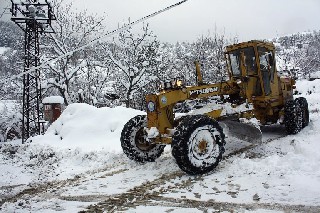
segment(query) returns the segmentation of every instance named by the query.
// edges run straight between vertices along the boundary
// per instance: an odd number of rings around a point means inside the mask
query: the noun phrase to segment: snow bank
[[[67,149],[79,149],[85,152],[98,151],[123,152],[120,143],[120,137],[123,127],[128,120],[137,115],[144,114],[144,112],[123,107],[110,108],[106,107],[102,108],[97,108],[90,105],[77,103],[68,106],[64,111],[58,120],[53,123],[48,129],[44,135],[34,137],[29,139],[28,142],[36,143],[40,145],[47,145],[58,148]]]
[[[318,79],[311,81],[305,80],[301,80],[296,82],[296,88],[297,92],[303,96],[309,95],[317,93],[319,94],[320,92],[320,79]]]

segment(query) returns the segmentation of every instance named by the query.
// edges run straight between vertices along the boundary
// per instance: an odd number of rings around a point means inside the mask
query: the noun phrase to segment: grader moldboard
[[[224,132],[226,128],[229,134],[233,134],[252,141],[261,141],[261,129],[239,122],[243,118],[256,118],[262,126],[277,123],[283,123],[288,134],[296,134],[309,123],[309,117],[308,104],[305,98],[301,97],[294,99],[293,94],[295,80],[289,77],[279,76],[276,69],[275,54],[275,48],[272,43],[260,41],[251,41],[227,46],[225,52],[229,77],[227,81],[211,84],[205,84],[202,80],[199,63],[195,62],[198,86],[186,86],[179,80],[163,83],[159,93],[146,95],[147,109],[147,115],[138,115],[127,122],[121,134],[121,144],[124,152],[130,159],[140,162],[154,161],[163,153],[165,145],[171,144],[172,154],[180,168],[187,173],[193,175],[206,173],[212,171],[219,163],[225,150],[225,136]],[[175,119],[174,106],[178,103],[186,100],[207,98],[212,96],[225,97],[235,107],[242,104],[251,105],[251,109],[236,113],[231,116],[223,113],[223,107],[202,114],[188,115]]]

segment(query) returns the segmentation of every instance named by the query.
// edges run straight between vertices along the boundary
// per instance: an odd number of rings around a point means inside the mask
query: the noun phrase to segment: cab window
[[[236,50],[229,53],[229,66],[231,69],[231,73],[232,71],[233,76],[239,76],[241,75],[240,62],[240,51],[238,50]]]
[[[256,61],[255,52],[253,47],[249,47],[245,48],[233,51],[229,53],[229,64],[232,72],[234,76],[240,76],[241,74],[241,69],[240,64],[241,58],[241,54],[243,54],[244,65],[246,69],[246,71],[245,69],[246,75],[257,75],[257,66]]]
[[[273,52],[263,47],[258,47],[259,57],[259,63],[262,76],[265,93],[265,95],[269,95],[271,92],[271,81],[272,83],[274,79],[273,78],[275,70],[275,66],[273,56]]]
[[[243,49],[244,53],[244,61],[246,69],[246,74],[249,75],[257,75],[257,67],[255,54],[254,49],[253,47],[250,47]]]

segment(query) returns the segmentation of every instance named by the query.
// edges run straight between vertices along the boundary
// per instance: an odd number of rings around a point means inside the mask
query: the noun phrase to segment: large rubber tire
[[[306,127],[307,125],[308,127],[309,121],[309,114],[308,103],[306,99],[307,98],[301,97],[298,98],[294,100],[299,104],[299,105],[302,111],[302,128]]]
[[[225,138],[223,131],[218,122],[205,115],[196,115],[192,116],[187,116],[181,121],[177,127],[172,140],[172,154],[180,168],[187,173],[192,175],[203,174],[212,171],[218,164],[221,160],[224,152]]]
[[[147,125],[147,119],[145,115],[138,115],[128,121],[125,125],[121,133],[121,138],[120,138],[122,149],[129,159],[139,162],[151,162],[155,161],[159,157],[160,157],[164,150],[165,146],[156,144],[149,144],[146,140],[144,129]]]
[[[284,123],[286,130],[288,134],[296,134],[301,131],[302,127],[302,117],[303,117],[301,108],[297,101],[291,100],[290,100],[286,102],[284,109]]]

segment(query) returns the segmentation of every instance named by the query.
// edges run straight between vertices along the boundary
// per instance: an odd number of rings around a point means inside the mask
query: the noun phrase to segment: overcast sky
[[[178,41],[191,41],[196,40],[199,36],[214,32],[216,28],[219,33],[225,33],[226,36],[231,37],[238,36],[241,41],[255,39],[262,39],[311,30],[320,30],[320,0],[189,0],[183,4],[149,20],[150,26],[161,41],[175,42]],[[65,0],[74,2],[74,9],[82,10],[86,8],[89,12],[107,15],[106,24],[110,30],[116,27],[118,23],[126,22],[130,16],[131,21],[135,20],[179,1],[180,0],[75,0]],[[0,16],[4,7],[8,5],[9,0],[0,0]],[[134,27],[139,29],[139,26]]]

